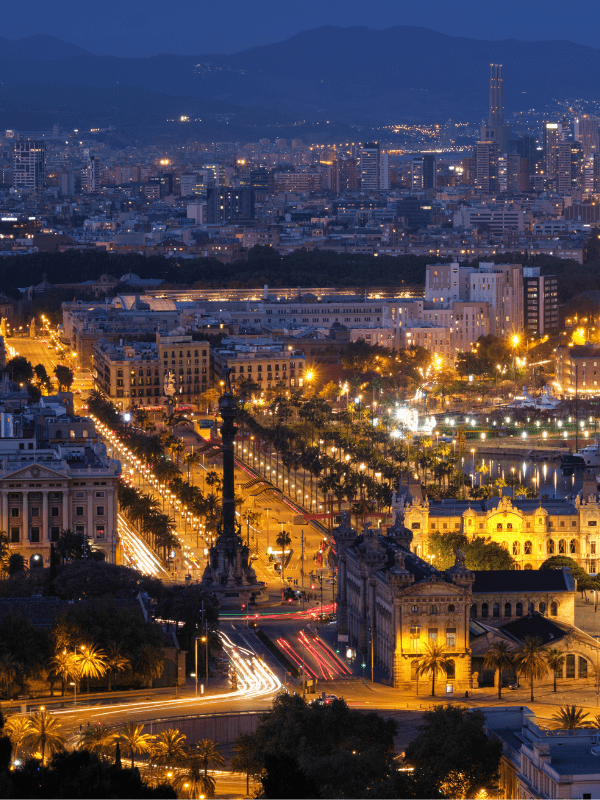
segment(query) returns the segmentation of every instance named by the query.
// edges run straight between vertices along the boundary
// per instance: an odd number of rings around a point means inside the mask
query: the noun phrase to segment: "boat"
[[[584,460],[585,466],[596,467],[600,466],[600,446],[596,441],[577,451],[576,456],[581,456]]]

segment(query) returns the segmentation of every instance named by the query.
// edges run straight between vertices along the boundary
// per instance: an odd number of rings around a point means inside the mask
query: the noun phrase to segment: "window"
[[[556,617],[558,613],[558,605],[556,601],[552,601],[550,605],[550,615]]]
[[[414,530],[419,530],[421,526],[420,527],[420,522],[413,522],[411,525],[411,529]]]
[[[431,641],[436,641],[438,637],[438,628],[428,628],[428,639]]]
[[[429,606],[429,614],[432,615],[437,615],[438,613],[438,609],[437,605],[433,605],[435,604]]]
[[[547,543],[547,554],[551,555],[554,554],[555,550],[555,544],[553,540],[548,540]]]
[[[448,627],[446,630],[446,646],[449,648],[454,648],[456,645],[456,627]]]
[[[512,545],[512,556],[516,556],[520,555],[520,546],[519,542],[514,541]]]
[[[38,543],[40,540],[40,528],[36,526],[32,526],[30,530],[31,534],[30,537],[30,541],[33,542]]]
[[[52,517],[56,517],[60,516],[60,514],[59,507],[51,507],[51,515]]]
[[[448,680],[452,680],[455,679],[455,665],[454,660],[450,659],[447,664],[446,672],[446,676]]]
[[[84,507],[82,506],[76,506],[75,513],[76,516],[83,516],[84,514]]]
[[[588,668],[587,661],[584,657],[580,656],[578,658],[578,678],[587,678],[588,674]]]
[[[11,543],[18,543],[20,540],[20,528],[18,527],[11,527]]]
[[[566,659],[566,678],[569,679],[569,678],[574,679],[575,677],[575,654],[567,654]]]
[[[590,553],[592,554],[596,554],[596,542],[591,542],[590,545]]]
[[[60,528],[58,527],[51,527],[50,532],[50,538],[51,542],[56,542],[59,540],[60,532]]]
[[[38,517],[39,515],[39,507],[32,507],[30,511],[31,515],[31,517]]]
[[[477,604],[472,604],[470,608],[470,617],[474,619],[477,617]]]
[[[481,610],[481,617],[484,618],[488,618],[488,604],[486,603],[482,603]]]
[[[571,554],[575,554],[578,553],[578,541],[574,539],[572,541],[571,539],[569,546],[569,550]]]
[[[103,506],[97,506],[96,511],[96,516],[104,516],[105,511],[105,507]]]
[[[503,530],[503,526],[502,523],[497,523],[496,529],[498,530],[496,531],[501,531]]]
[[[17,507],[12,507],[11,510],[11,517],[16,518],[20,516],[20,509]]]
[[[516,617],[522,617],[523,615],[523,603],[521,602],[517,602],[516,605],[515,609],[515,613]]]
[[[532,615],[534,613],[535,609],[534,603],[533,602],[529,602],[528,605],[528,614]]]
[[[415,625],[410,627],[410,634],[411,646],[418,650],[418,643],[420,639],[421,631],[421,625]]]
[[[558,541],[558,553],[561,554],[565,554],[566,552],[566,541],[562,539]]]
[[[542,601],[542,602],[539,603],[538,609],[540,614],[544,615],[546,612],[546,603]]]
[[[418,605],[412,605],[411,610],[412,613],[418,613],[419,608]]]
[[[493,604],[493,608],[492,613],[493,618],[499,618],[500,616],[500,606],[497,602]]]
[[[455,606],[454,604],[450,604],[448,607],[448,611],[449,613],[453,613],[455,610]]]
[[[512,607],[510,602],[506,602],[504,605],[504,617],[509,619],[512,615]]]
[[[96,491],[95,496],[98,498],[104,498],[105,494],[105,492],[103,491]]]
[[[105,527],[103,524],[100,524],[96,525],[96,538],[100,539],[104,539],[105,537]]]

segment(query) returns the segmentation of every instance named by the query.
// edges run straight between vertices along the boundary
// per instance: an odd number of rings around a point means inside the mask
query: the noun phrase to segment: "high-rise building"
[[[158,186],[159,190],[159,197],[163,198],[173,194],[173,177],[172,173],[160,173],[157,175],[149,177],[148,183]]]
[[[582,147],[579,142],[571,141],[564,141],[559,143],[558,148],[557,189],[560,194],[572,194],[573,191],[579,188],[583,188],[582,151]]]
[[[523,267],[524,308],[524,320],[525,328],[530,334],[541,335],[559,327],[558,303],[558,290],[557,277],[553,275],[540,275],[540,267]]]
[[[82,178],[82,185],[85,191],[89,193],[94,193],[100,190],[100,163],[98,158],[94,156],[90,156],[86,166],[83,171]]]
[[[336,191],[339,193],[346,191],[355,191],[358,187],[358,172],[356,159],[340,156],[337,160],[337,186]]]
[[[362,191],[389,191],[389,158],[387,153],[381,151],[378,142],[363,144],[359,152],[359,156],[361,187]]]
[[[515,194],[527,191],[530,187],[530,176],[529,178],[530,169],[528,160],[515,153],[516,154],[509,154],[506,158],[507,165],[506,172],[506,191]]]
[[[254,198],[252,189],[248,187],[240,188],[220,186],[209,188],[207,192],[207,224],[219,224],[235,220],[249,220],[254,218]]]
[[[43,190],[45,179],[45,141],[21,140],[14,143],[13,179],[15,188],[33,191]]]
[[[545,168],[545,176],[547,180],[552,181],[557,177],[558,165],[558,149],[559,145],[562,141],[562,124],[547,122],[544,127],[544,146]]]
[[[420,190],[425,190],[435,188],[436,184],[436,168],[435,155],[431,154],[426,154],[412,159],[412,168],[411,173],[412,185],[412,189]]]
[[[588,157],[600,152],[600,119],[594,116],[584,115],[575,119],[574,124],[574,136],[575,140],[581,143],[584,157]]]
[[[482,125],[481,130],[481,141],[492,141],[498,144],[499,155],[507,152],[511,128],[504,121],[503,81],[501,64],[490,64],[490,92],[488,122],[487,125]]]
[[[475,172],[475,186],[480,192],[491,194],[498,192],[499,188],[498,162],[499,150],[497,142],[489,140],[487,141],[481,141],[476,144],[474,150]]]

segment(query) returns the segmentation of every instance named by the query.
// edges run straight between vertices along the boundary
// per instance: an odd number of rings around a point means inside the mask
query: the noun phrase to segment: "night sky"
[[[170,3],[163,0],[104,0],[100,3],[88,3],[81,0],[29,0],[26,6],[12,2],[3,6],[1,35],[14,40],[35,33],[50,34],[101,55],[138,56],[166,53],[185,54],[231,53],[254,46],[283,40],[301,31],[326,25],[352,26],[363,25],[372,28],[385,28],[401,24],[427,27],[450,35],[486,39],[514,38],[524,40],[565,39],[594,47],[598,46],[597,30],[600,19],[600,4],[595,0],[581,0],[573,6],[565,5],[564,0],[547,0],[543,3],[528,3],[521,0],[506,0],[502,3],[486,3],[479,0],[433,0],[409,3],[402,0],[310,0],[292,3],[281,0],[231,0],[227,2],[200,2],[196,0],[178,0]]]

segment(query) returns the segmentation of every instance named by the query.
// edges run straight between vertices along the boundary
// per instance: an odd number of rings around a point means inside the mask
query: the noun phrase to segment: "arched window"
[[[473,618],[477,618],[477,604],[472,604],[470,608],[470,617]]]
[[[507,552],[509,549],[509,545],[507,541],[503,541],[501,544],[502,548],[504,548]]]
[[[532,553],[533,546],[531,541],[527,540],[524,544],[524,554],[527,555],[531,555]]]
[[[515,613],[516,617],[522,617],[523,615],[523,603],[521,602],[517,602],[516,605],[515,609]]]
[[[432,615],[437,615],[438,613],[438,609],[437,605],[430,605],[429,610],[429,614]]]
[[[62,431],[61,429],[57,429],[55,433],[55,438],[60,439],[62,438]]]
[[[569,553],[574,554],[578,553],[578,542],[575,538],[570,541],[569,548]]]
[[[553,540],[549,539],[547,542],[547,554],[549,555],[553,555],[555,551],[555,544]]]
[[[566,542],[564,539],[560,539],[558,543],[558,553],[561,554],[565,554],[566,552]]]
[[[528,605],[528,614],[533,614],[535,610],[534,604],[533,602],[529,602]]]
[[[578,662],[578,678],[587,678],[588,674],[588,669],[587,660],[583,657],[579,655]]]
[[[454,660],[451,659],[447,661],[446,674],[447,679],[451,680],[455,679],[455,665]]]
[[[496,602],[496,603],[493,604],[492,614],[493,618],[499,618],[500,616],[500,604]]]
[[[481,617],[484,618],[488,618],[488,604],[486,603],[482,603],[481,610]]]
[[[530,563],[528,563],[524,565],[524,570],[532,570],[533,568],[532,564]]]
[[[74,430],[70,430],[70,438],[75,438],[75,434],[76,435]]]
[[[542,602],[539,603],[538,609],[540,614],[544,615],[546,612],[546,603],[542,601]]]
[[[520,546],[519,542],[516,541],[512,543],[512,552],[513,556],[521,555],[520,554]]]
[[[88,433],[87,429],[84,429],[82,434],[83,438],[87,438],[88,437]]]
[[[556,617],[558,613],[558,605],[556,601],[552,601],[550,605],[550,615]]]
[[[511,604],[510,602],[506,602],[504,606],[504,616],[508,618],[510,618],[512,614],[512,609]]]
[[[567,654],[566,659],[566,677],[567,679],[571,678],[575,678],[575,654]]]
[[[448,604],[448,612],[451,613],[455,612],[455,606],[454,604],[450,604],[449,606]]]

